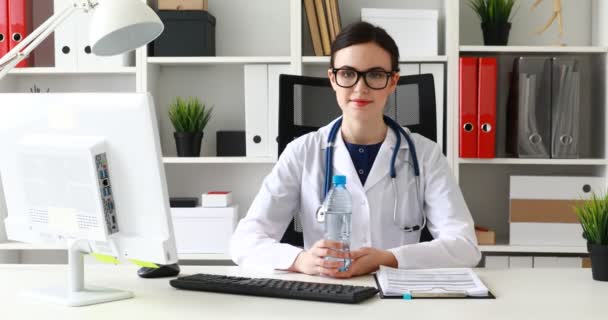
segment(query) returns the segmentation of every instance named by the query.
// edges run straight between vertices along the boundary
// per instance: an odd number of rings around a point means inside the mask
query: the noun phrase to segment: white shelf
[[[604,165],[608,164],[608,161],[604,159],[546,159],[512,158],[477,159],[459,158],[458,162],[461,164],[503,164],[536,165]]]
[[[0,250],[67,250],[66,248],[62,247],[49,245],[39,244],[32,244],[16,242],[7,242],[3,243],[0,243]]]
[[[263,163],[271,164],[276,163],[276,159],[269,157],[163,157],[163,162],[167,164],[192,164],[215,163],[232,163],[245,164],[249,163],[253,164],[258,163]]]
[[[15,242],[7,242],[5,243],[0,243],[0,251],[5,250],[15,251],[19,251],[24,250],[24,251],[45,250],[68,250],[63,247],[39,244],[31,244]],[[227,254],[179,254],[178,256],[179,260],[209,260],[213,261],[224,260],[231,260],[231,257]]]
[[[155,64],[167,66],[193,65],[204,64],[209,64],[213,65],[220,64],[251,64],[258,63],[263,64],[282,63],[287,64],[291,62],[291,57],[287,56],[270,56],[266,57],[246,56],[238,57],[234,56],[232,57],[149,57],[147,61],[151,64]]]
[[[31,67],[29,68],[16,68],[10,71],[9,74],[16,75],[97,75],[110,74],[123,75],[121,74],[130,75],[136,75],[136,67],[120,67],[101,69],[68,70],[64,70],[59,68],[49,67]]]
[[[559,253],[582,254],[587,254],[588,252],[586,247],[576,247],[554,246],[526,246],[504,245],[480,245],[479,247],[482,252],[518,253]]]
[[[447,62],[447,56],[412,56],[400,57],[400,63],[419,62]],[[309,64],[329,64],[330,60],[330,56],[302,56],[302,62]]]
[[[603,53],[608,52],[608,47],[586,46],[570,46],[572,47],[564,46],[460,46],[460,53],[473,52],[493,52],[497,53],[520,52],[526,52],[533,53],[537,52],[566,53]]]
[[[224,260],[231,260],[231,257],[227,254],[178,254],[179,261],[180,260],[209,260],[213,261]]]

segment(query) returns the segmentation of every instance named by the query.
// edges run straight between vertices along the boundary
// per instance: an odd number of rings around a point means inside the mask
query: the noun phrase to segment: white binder
[[[246,153],[247,157],[270,157],[270,141],[269,124],[270,112],[268,94],[268,65],[263,64],[244,65],[245,120],[246,130]]]
[[[55,52],[55,68],[68,71],[77,71],[77,51],[76,46],[77,40],[75,31],[78,27],[78,12],[70,16],[61,24],[57,28],[54,32]],[[68,6],[73,1],[67,0],[54,0],[54,12],[56,13],[60,12]]]
[[[77,10],[55,30],[55,67],[64,70],[72,71],[81,70],[96,70],[105,69],[109,67],[120,67],[133,65],[134,57],[133,52],[123,54],[114,56],[102,57],[94,55],[91,50],[89,40],[89,33],[92,14]],[[54,12],[59,12],[67,7],[73,1],[69,0],[54,0]]]

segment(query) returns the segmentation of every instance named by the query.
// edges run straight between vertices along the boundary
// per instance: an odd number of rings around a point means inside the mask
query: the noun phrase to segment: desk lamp
[[[92,13],[92,19],[90,29],[90,38],[92,45],[92,52],[99,56],[109,56],[121,54],[135,49],[152,41],[162,33],[164,26],[156,13],[141,0],[75,0],[61,11],[57,12],[24,39],[15,47],[0,59],[0,80],[21,61],[28,57],[30,53],[46,39],[55,29],[75,12],[79,10]]]

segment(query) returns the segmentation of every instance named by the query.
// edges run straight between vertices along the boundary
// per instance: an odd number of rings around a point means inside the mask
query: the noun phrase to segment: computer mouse
[[[178,264],[171,264],[169,265],[159,265],[159,268],[152,268],[144,267],[140,268],[137,272],[138,276],[142,278],[154,278],[173,277],[177,276],[180,272],[180,268]]]

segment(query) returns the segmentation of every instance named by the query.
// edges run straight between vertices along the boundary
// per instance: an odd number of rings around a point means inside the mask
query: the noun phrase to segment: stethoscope
[[[407,132],[397,123],[385,114],[384,121],[395,133],[396,137],[396,141],[390,163],[390,173],[394,196],[394,200],[393,221],[394,225],[406,232],[414,232],[423,229],[426,225],[427,220],[422,201],[420,197],[420,171],[415,146]],[[396,173],[395,164],[397,155],[400,148],[402,135],[407,141],[413,165],[414,174],[416,182],[416,196],[419,208],[422,214],[422,225],[406,226],[401,226],[397,220],[397,211],[398,193],[396,181]],[[330,189],[331,185],[333,154],[337,133],[341,126],[342,122],[342,116],[334,124],[331,129],[328,138],[325,158],[326,162],[325,167],[325,174],[324,197],[325,198]],[[318,222],[324,222],[325,218],[326,209],[321,205],[317,211],[317,218]]]

